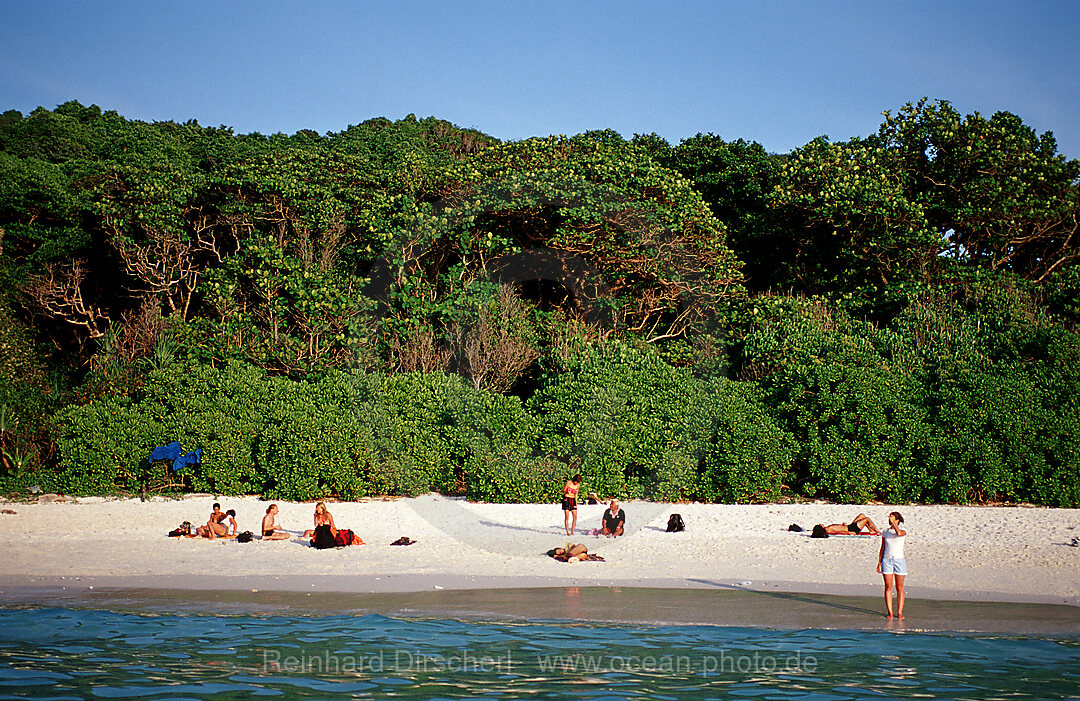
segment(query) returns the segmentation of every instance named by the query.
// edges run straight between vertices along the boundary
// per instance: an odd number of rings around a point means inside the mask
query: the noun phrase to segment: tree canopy
[[[1039,134],[1010,112],[962,115],[948,102],[923,99],[886,112],[878,132],[839,143],[822,136],[786,154],[769,153],[759,144],[703,132],[673,145],[654,133],[623,136],[609,129],[508,142],[434,118],[369,119],[335,133],[237,134],[229,127],[140,121],[75,102],[0,117],[0,485],[19,482],[25,466],[83,481],[74,426],[111,430],[111,417],[161,411],[182,388],[177,371],[234,387],[249,402],[244,425],[265,447],[156,418],[121,436],[84,485],[131,485],[136,443],[164,431],[188,431],[230,453],[228,483],[290,494],[282,479],[304,494],[435,488],[503,498],[546,495],[531,477],[579,464],[617,491],[644,496],[746,499],[817,493],[839,498],[1038,499],[1045,503],[1077,503],[1075,480],[1053,486],[1080,466],[1073,442],[1080,312],[1080,162],[1059,154],[1052,132]],[[288,453],[305,445],[353,463],[335,476],[288,462]],[[283,422],[293,416],[312,436],[291,438],[251,412],[271,395]],[[1023,421],[1048,427],[1039,434],[1015,425],[1014,390],[1033,398]],[[218,417],[232,401],[221,391],[190,414]],[[324,422],[356,434],[347,445],[319,433]],[[992,447],[954,436],[967,430],[995,437]],[[309,400],[341,404],[312,410]],[[611,435],[607,448],[586,445]],[[239,467],[249,459],[272,467]]]

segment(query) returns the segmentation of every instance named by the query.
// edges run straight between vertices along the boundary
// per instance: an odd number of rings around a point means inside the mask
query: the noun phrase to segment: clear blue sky
[[[58,2],[47,0],[0,0],[0,110],[28,111],[73,99],[146,121],[196,119],[205,126],[229,125],[239,132],[338,131],[372,117],[434,116],[506,139],[611,128],[625,135],[656,132],[674,144],[701,131],[761,142],[769,151],[786,152],[824,133],[835,141],[876,132],[882,113],[924,96],[950,100],[962,113],[1012,111],[1038,131],[1053,130],[1063,154],[1080,159],[1080,1],[964,1],[894,2],[816,0],[739,2],[498,0],[479,2],[265,0]]]

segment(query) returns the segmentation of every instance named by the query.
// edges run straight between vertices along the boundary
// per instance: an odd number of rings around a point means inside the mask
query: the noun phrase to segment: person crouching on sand
[[[604,512],[601,534],[607,536],[620,536],[624,534],[625,515],[618,502],[614,499],[610,501],[609,509]]]
[[[901,528],[904,520],[900,513],[894,511],[889,514],[889,526],[882,535],[882,540],[878,556],[877,572],[882,574],[884,582],[884,591],[887,613],[886,617],[890,619],[894,618],[892,595],[893,584],[895,580],[897,605],[896,618],[904,619],[903,613],[905,600],[904,581],[907,573],[904,552],[904,541],[906,537],[906,531]]]
[[[276,522],[276,516],[280,510],[276,504],[272,504],[267,507],[266,514],[263,518],[261,530],[263,540],[282,540],[290,538],[290,534],[282,529]]]
[[[577,497],[581,486],[582,478],[580,474],[575,474],[564,486],[562,504],[562,508],[564,515],[564,527],[567,535],[573,535],[576,528],[577,515]]]

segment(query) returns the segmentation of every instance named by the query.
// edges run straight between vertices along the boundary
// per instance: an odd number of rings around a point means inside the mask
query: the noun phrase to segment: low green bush
[[[687,371],[672,367],[655,354],[612,343],[607,348],[586,353],[529,400],[528,409],[537,418],[540,453],[552,455],[568,466],[568,472],[580,471],[585,480],[585,488],[602,494],[627,498],[644,498],[648,490],[671,479],[656,476],[670,449],[684,439],[694,416],[701,413],[706,397],[703,384]]]
[[[793,437],[779,426],[769,414],[761,398],[761,393],[755,384],[720,380],[713,383],[710,405],[712,409],[711,425],[702,458],[699,482],[694,496],[704,501],[737,503],[774,501],[780,497],[791,475],[796,449]]]

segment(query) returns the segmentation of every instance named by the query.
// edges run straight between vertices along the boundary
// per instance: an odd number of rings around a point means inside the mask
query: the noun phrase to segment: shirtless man
[[[266,514],[263,518],[261,528],[263,540],[280,540],[289,539],[291,535],[280,527],[276,522],[276,516],[279,511],[277,504],[272,504],[266,509]]]

